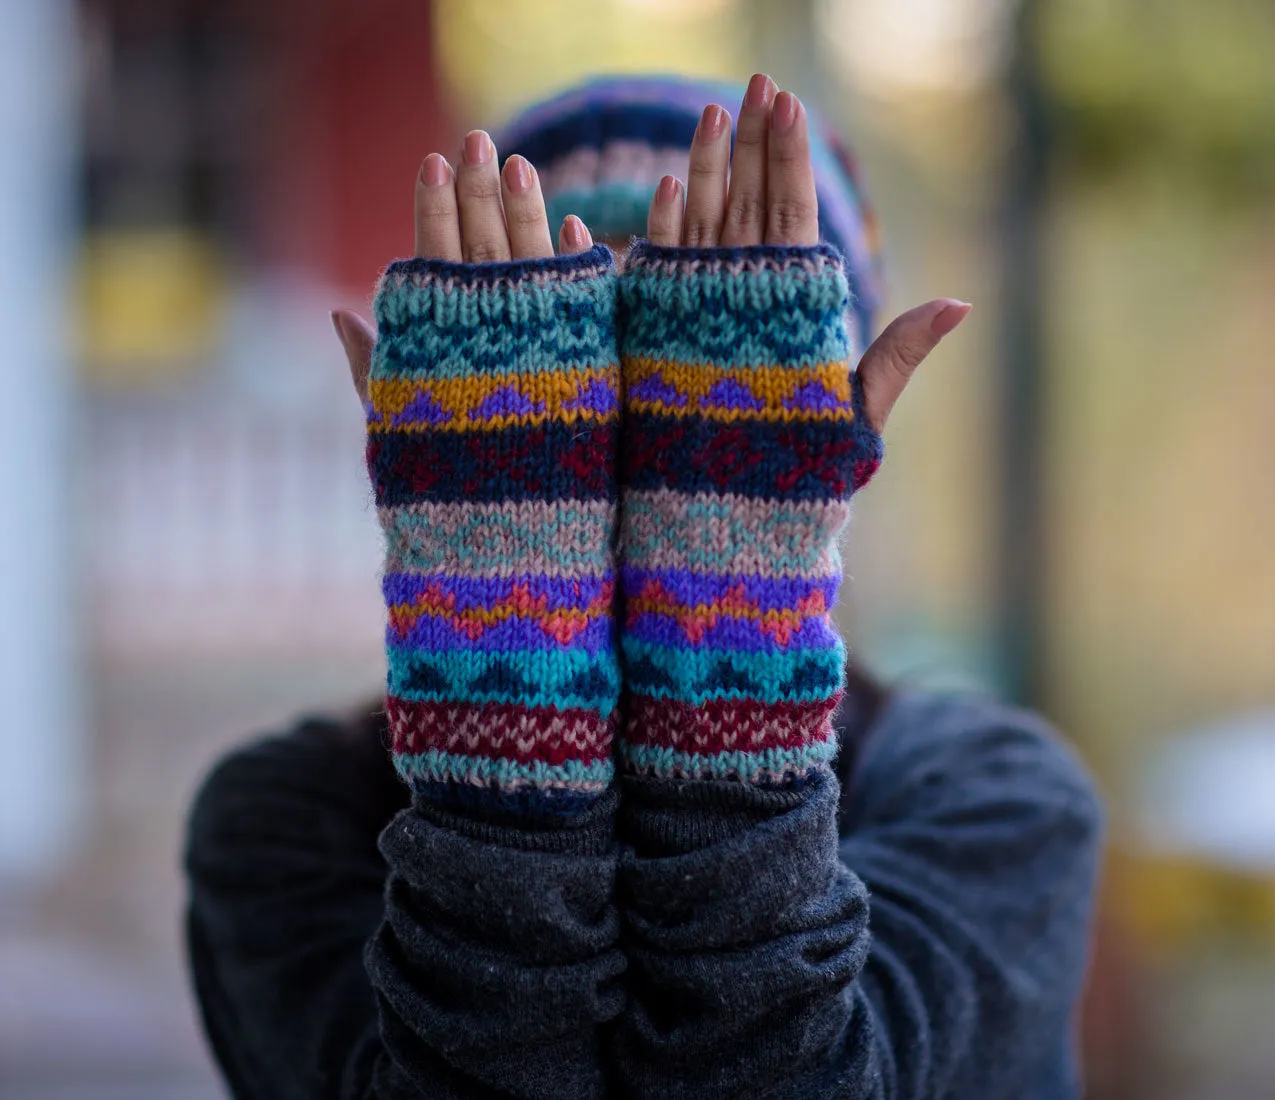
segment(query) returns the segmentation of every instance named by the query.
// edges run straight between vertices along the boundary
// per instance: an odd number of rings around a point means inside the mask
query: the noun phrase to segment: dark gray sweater
[[[427,804],[411,807],[369,723],[312,722],[227,757],[205,782],[192,812],[187,857],[191,888],[188,933],[196,989],[213,1049],[236,1098],[733,1097],[1049,1100],[1079,1095],[1071,1024],[1086,961],[1100,833],[1100,809],[1089,780],[1071,752],[1033,717],[985,701],[900,693],[861,736],[845,732],[837,771],[796,792],[767,792],[742,785],[629,780],[581,818],[540,825],[456,815]]]

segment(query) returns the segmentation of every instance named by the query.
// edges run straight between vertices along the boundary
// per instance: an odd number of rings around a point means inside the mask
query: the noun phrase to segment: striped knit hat
[[[619,238],[645,235],[647,212],[655,186],[665,173],[686,179],[689,148],[703,108],[712,102],[738,103],[743,89],[669,76],[598,77],[530,107],[508,124],[496,142],[503,156],[519,153],[531,161],[539,172],[552,226],[570,213],[578,215],[598,237]],[[858,350],[861,354],[872,338],[874,314],[880,302],[880,267],[876,219],[861,190],[855,160],[830,127],[811,114],[812,156],[816,180],[821,237],[843,253],[858,326]]]

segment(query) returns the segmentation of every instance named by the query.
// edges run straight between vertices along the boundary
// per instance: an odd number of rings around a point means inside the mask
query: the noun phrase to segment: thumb
[[[353,382],[361,402],[366,405],[368,398],[368,379],[370,374],[372,350],[377,336],[371,326],[356,313],[347,309],[336,309],[330,315],[333,326],[346,354]]]
[[[882,431],[891,411],[916,369],[944,337],[963,321],[972,308],[970,304],[954,299],[937,299],[914,308],[900,315],[882,332],[865,353],[857,369],[862,392],[864,412],[870,426],[878,433]]]

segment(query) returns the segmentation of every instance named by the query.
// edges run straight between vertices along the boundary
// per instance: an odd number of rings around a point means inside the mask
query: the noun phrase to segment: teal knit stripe
[[[498,332],[442,332],[423,326],[402,334],[379,337],[372,354],[372,376],[379,378],[454,378],[483,377],[516,372],[525,375],[550,374],[617,366],[613,337],[599,334],[592,325],[575,330],[540,327],[523,331],[508,329]]]
[[[809,365],[851,359],[852,348],[845,316],[852,302],[839,257],[828,247],[785,251],[750,249],[689,252],[674,259],[668,251],[640,246],[619,288],[627,317],[623,354],[625,359],[646,358],[689,365],[704,364],[738,367],[753,365]]]
[[[809,742],[799,748],[783,749],[775,748],[754,752],[734,751],[711,754],[689,753],[667,748],[621,742],[619,748],[623,760],[633,772],[667,778],[760,781],[777,784],[787,778],[806,774],[816,767],[831,762],[837,751],[836,735],[828,739]]]
[[[477,274],[475,265],[442,265],[411,261],[393,265],[384,276],[373,306],[379,332],[372,359],[372,376],[378,378],[467,377],[514,373],[534,374],[616,366],[615,335],[616,278],[613,269],[593,263],[559,271],[552,279],[546,271],[522,270],[518,264],[496,265]]]
[[[450,572],[478,577],[528,575],[566,577],[607,576],[614,570],[610,545],[617,507],[609,501],[528,501],[489,503],[420,503],[380,510],[387,543],[386,572],[406,573]]]
[[[392,265],[383,278],[372,306],[379,331],[424,327],[458,336],[466,330],[495,335],[503,328],[524,329],[530,326],[556,326],[569,317],[578,325],[593,325],[612,332],[616,281],[613,269],[598,267],[547,277],[528,275],[500,278],[496,273],[469,281],[461,275],[467,265],[451,265],[452,275],[438,264],[428,271],[395,276],[400,265]]]
[[[651,643],[626,634],[621,637],[626,681],[631,690],[656,698],[666,698],[699,704],[713,699],[730,698],[752,699],[760,702],[811,701],[829,698],[842,688],[846,656],[844,643],[838,636],[834,645],[823,649],[773,653],[706,649],[694,650]]]
[[[815,256],[789,261],[750,258],[745,249],[733,254],[723,249],[716,259],[680,261],[676,274],[648,253],[626,272],[622,288],[625,303],[636,311],[657,310],[666,314],[670,320],[698,317],[706,310],[716,313],[730,312],[741,323],[764,320],[778,314],[804,315],[811,319],[830,318],[836,323],[850,303],[849,289],[839,262],[829,256]]]
[[[683,318],[675,320],[651,311],[634,322],[626,340],[624,354],[626,360],[642,358],[671,363],[704,364],[741,368],[753,366],[814,366],[829,362],[844,362],[852,359],[852,347],[844,326],[830,326],[825,322],[812,322],[808,316],[797,311],[770,314],[765,321],[745,327],[728,314],[716,315],[706,311],[696,323]]]
[[[541,651],[491,652],[460,650],[446,653],[394,650],[387,652],[389,693],[405,700],[436,702],[503,702],[535,707],[588,707],[607,717],[616,706],[620,695],[620,675],[613,654],[590,654],[579,647]]]
[[[396,754],[394,762],[399,773],[405,780],[432,783],[459,783],[485,787],[495,785],[505,791],[525,787],[567,790],[586,793],[600,793],[608,787],[614,774],[614,764],[609,760],[591,762],[569,761],[563,764],[551,764],[541,761],[526,763],[478,755],[457,754],[434,749],[418,754]]]

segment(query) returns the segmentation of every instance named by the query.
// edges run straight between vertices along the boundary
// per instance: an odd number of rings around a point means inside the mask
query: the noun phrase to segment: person
[[[912,371],[970,307],[942,298],[901,315],[862,355],[878,291],[870,220],[847,153],[814,124],[798,99],[761,74],[750,81],[736,123],[704,87],[665,78],[598,80],[528,110],[496,145],[483,130],[466,135],[457,165],[430,154],[415,185],[416,257],[389,265],[377,289],[374,330],[348,310],[333,316],[368,416],[368,465],[385,534],[388,682],[384,703],[348,719],[314,719],[229,755],[208,776],[190,813],[188,955],[212,1050],[235,1097],[539,1097],[1064,1098],[1080,1093],[1072,1026],[1086,961],[1101,829],[1100,803],[1077,757],[1037,718],[991,701],[880,688],[850,664],[829,614],[843,574],[837,535],[883,453],[879,430]]]

